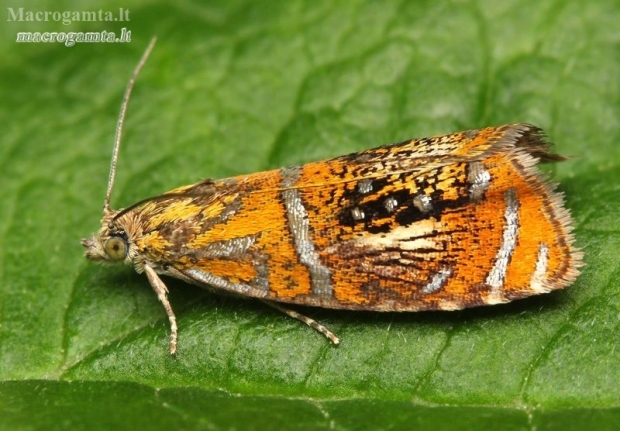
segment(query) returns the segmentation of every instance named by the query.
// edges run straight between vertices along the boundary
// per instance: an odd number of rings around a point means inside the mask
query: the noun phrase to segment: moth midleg
[[[323,335],[331,342],[335,345],[339,345],[340,341],[339,337],[332,332],[325,326],[311,318],[301,314],[291,309],[283,307],[282,305],[266,300],[261,300],[262,302],[287,315],[304,323],[317,331]]]
[[[163,306],[169,319],[171,332],[170,337],[170,343],[169,348],[172,355],[176,354],[177,342],[177,335],[178,331],[177,327],[176,318],[169,301],[167,297],[168,291],[167,287],[157,274],[154,269],[145,264],[144,268],[148,279],[159,300]]]

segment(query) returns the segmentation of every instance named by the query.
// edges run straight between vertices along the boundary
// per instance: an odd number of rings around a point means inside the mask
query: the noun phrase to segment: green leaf
[[[31,3],[24,11],[130,10],[130,22],[80,21],[67,25],[57,21],[8,21],[0,47],[0,122],[3,126],[0,172],[0,428],[7,429],[232,429],[460,429],[615,430],[620,428],[620,259],[620,54],[620,5],[614,0],[587,2],[480,1],[350,2],[309,1],[263,2],[229,0],[175,5],[151,1]],[[98,229],[118,108],[127,79],[152,35],[160,40],[140,77],[129,109],[112,202],[114,209],[205,177],[219,178],[331,157],[405,139],[510,122],[531,122],[544,128],[560,153],[574,157],[550,168],[575,219],[575,234],[587,264],[577,282],[563,291],[506,305],[456,312],[389,314],[300,309],[333,329],[344,341],[336,348],[311,329],[258,302],[222,296],[173,280],[166,280],[179,322],[179,354],[175,359],[168,354],[169,323],[146,279],[128,268],[99,267],[85,261],[79,239]],[[120,31],[124,26],[132,31],[132,43],[104,44],[14,43],[18,31]]]

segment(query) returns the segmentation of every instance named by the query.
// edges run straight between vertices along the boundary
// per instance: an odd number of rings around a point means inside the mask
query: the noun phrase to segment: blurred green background
[[[225,429],[546,430],[620,430],[620,251],[620,5],[617,0],[586,1],[370,1],[182,1],[176,4],[145,0],[119,2],[35,1],[7,7],[29,11],[130,11],[129,22],[8,22],[0,30],[0,123],[3,127],[0,168],[0,429]],[[168,282],[180,329],[178,358],[168,356],[168,321],[146,279],[129,268],[96,266],[84,259],[79,240],[98,229],[118,108],[128,77],[153,34],[159,41],[140,78],[129,109],[112,207],[119,208],[149,196],[208,177],[219,178],[326,158],[405,139],[512,122],[529,122],[545,128],[558,153],[573,156],[569,161],[546,168],[565,194],[575,220],[577,244],[584,249],[587,265],[578,281],[564,291],[501,306],[450,313],[377,314],[305,309],[306,313],[330,326],[344,341],[337,349],[314,331],[260,303],[216,295],[177,281]],[[132,32],[131,44],[103,44],[15,43],[18,31],[119,31],[124,27]]]

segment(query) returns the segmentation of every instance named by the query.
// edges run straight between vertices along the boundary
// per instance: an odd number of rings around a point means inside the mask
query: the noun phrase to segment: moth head
[[[114,181],[125,116],[132,91],[137,78],[155,44],[156,38],[152,38],[147,48],[135,69],[125,90],[120,112],[118,117],[106,194],[104,200],[102,226],[98,232],[89,238],[82,239],[81,243],[86,248],[85,257],[94,261],[112,263],[117,262],[136,263],[137,269],[142,268],[136,260],[137,254],[137,248],[132,243],[136,236],[137,225],[132,213],[133,208],[139,206],[140,202],[132,207],[116,211],[109,208]]]
[[[131,263],[131,246],[128,233],[121,223],[115,217],[118,211],[111,211],[105,214],[102,223],[102,228],[95,234],[88,238],[84,238],[81,242],[85,249],[85,257],[91,260],[98,262],[111,263],[122,262]]]

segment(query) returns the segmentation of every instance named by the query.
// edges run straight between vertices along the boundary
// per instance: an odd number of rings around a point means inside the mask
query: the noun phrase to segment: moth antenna
[[[156,41],[156,37],[153,37],[150,42],[136,67],[133,72],[125,90],[117,123],[115,135],[113,151],[109,174],[108,185],[104,205],[104,214],[108,214],[110,211],[110,200],[115,177],[118,155],[122,136],[122,132],[127,109],[131,94],[136,80],[151,53]]]

